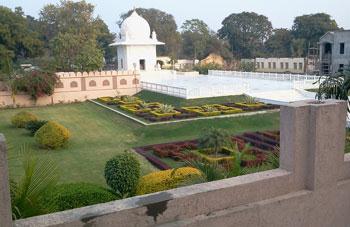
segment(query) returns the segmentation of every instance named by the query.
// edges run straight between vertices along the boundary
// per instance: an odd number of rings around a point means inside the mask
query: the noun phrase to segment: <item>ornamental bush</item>
[[[70,137],[70,133],[68,129],[61,125],[55,122],[51,121],[49,121],[49,122],[42,126],[35,134],[35,138],[38,144],[42,147],[48,149],[56,149],[62,147],[67,144],[68,141]]]
[[[43,120],[34,120],[36,121],[31,121],[26,124],[25,128],[30,132],[31,136],[34,136],[37,131],[44,125],[49,121]]]
[[[173,169],[162,171],[154,172],[144,176],[140,180],[137,188],[136,195],[140,195],[157,192],[172,189],[182,185],[193,177],[201,175],[197,169],[190,167],[184,167],[180,168],[173,170]]]
[[[102,187],[98,185],[87,183],[73,183],[71,184],[64,184],[56,186],[54,190],[48,193],[47,198],[51,204],[54,213],[55,212],[62,211],[96,204],[101,203],[112,201],[118,199],[116,195],[107,189]]]
[[[18,113],[11,118],[11,122],[15,127],[20,128],[25,128],[27,123],[31,121],[35,121],[39,119],[33,114],[25,111],[22,111]]]
[[[123,197],[130,196],[134,195],[140,176],[141,169],[140,164],[136,157],[133,154],[126,152],[118,155],[108,161],[105,166],[105,179],[107,184],[118,194]]]

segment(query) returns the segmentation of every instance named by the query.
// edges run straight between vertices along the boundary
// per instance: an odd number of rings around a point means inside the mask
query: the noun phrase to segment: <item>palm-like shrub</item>
[[[104,173],[106,182],[114,191],[117,194],[121,197],[131,196],[135,194],[137,184],[140,177],[141,171],[140,164],[136,157],[132,154],[128,152],[123,152],[125,153],[117,155],[108,161],[105,166],[105,171]]]
[[[347,70],[342,71],[344,72],[339,72],[334,74],[323,77],[320,77],[319,81],[320,83],[318,91],[316,96],[319,100],[324,99],[333,99],[346,100],[348,103],[348,112],[350,112],[349,106],[350,102],[348,96],[350,89],[350,71],[349,69]]]
[[[139,105],[142,109],[146,109],[150,107],[150,104],[146,102],[144,102],[144,101],[139,104]]]
[[[199,139],[198,143],[200,148],[204,149],[208,149],[213,152],[214,152],[216,156],[225,145],[229,143],[230,139],[230,137],[227,132],[219,129],[211,129]]]
[[[217,111],[217,108],[214,107],[209,105],[204,105],[203,107],[202,105],[202,110],[205,112],[212,112]]]
[[[173,113],[174,111],[174,107],[171,105],[165,104],[161,104],[158,109],[158,112],[161,113]]]
[[[46,198],[46,193],[52,190],[56,186],[59,177],[58,172],[58,165],[51,160],[40,158],[40,159],[36,157],[24,147],[21,152],[24,154],[23,163],[24,173],[19,182],[11,181],[11,187],[12,209],[13,219],[19,219],[48,213],[52,211],[52,204],[50,198]]]
[[[37,121],[38,119],[34,114],[24,111],[22,111],[18,113],[11,118],[11,122],[15,127],[20,128],[25,128],[27,123],[33,121]]]
[[[257,101],[254,97],[246,95],[244,97],[244,103],[249,104],[256,104],[257,102]]]
[[[68,129],[61,125],[55,122],[51,121],[47,123],[38,130],[35,134],[35,138],[38,144],[42,147],[48,149],[56,149],[62,147],[66,145],[70,137],[70,133]]]
[[[120,99],[122,99],[122,101],[129,103],[133,103],[137,101],[138,99],[136,97],[132,96],[124,96]]]

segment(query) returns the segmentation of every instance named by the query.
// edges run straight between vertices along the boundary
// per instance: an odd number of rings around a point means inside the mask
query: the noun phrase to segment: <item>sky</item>
[[[255,12],[267,16],[272,23],[274,28],[291,28],[295,17],[301,15],[322,12],[330,14],[338,23],[339,26],[345,29],[350,29],[350,0],[199,0],[108,0],[85,0],[95,6],[95,14],[100,16],[108,26],[111,32],[118,32],[118,28],[116,24],[122,13],[126,12],[134,7],[151,8],[156,8],[171,14],[175,17],[179,28],[185,20],[196,18],[200,19],[206,22],[212,30],[217,31],[221,26],[223,19],[232,13],[239,13],[244,11]],[[0,0],[0,5],[6,6],[13,9],[17,6],[21,6],[26,14],[33,16],[37,18],[41,8],[46,4],[52,3],[56,4],[60,0]]]

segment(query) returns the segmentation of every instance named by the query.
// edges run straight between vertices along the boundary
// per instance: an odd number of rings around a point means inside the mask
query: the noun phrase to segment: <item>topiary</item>
[[[136,194],[140,195],[157,192],[172,189],[177,187],[183,184],[188,180],[196,176],[200,176],[200,172],[196,168],[188,167],[184,167],[173,170],[171,168],[170,170],[160,171],[151,173],[142,177],[141,178],[137,187]]]
[[[30,132],[31,136],[34,136],[37,131],[44,125],[49,121],[43,120],[34,120],[36,121],[31,121],[26,124],[25,128]]]
[[[50,191],[46,196],[47,200],[47,203],[51,205],[52,212],[64,211],[65,210],[77,208],[111,201],[119,199],[116,195],[107,189],[102,187],[98,185],[87,183],[74,183],[70,184],[64,184],[56,186],[54,190]]]
[[[20,128],[24,128],[28,122],[33,121],[34,121],[38,120],[37,116],[34,115],[34,114],[24,111],[22,111],[18,113],[11,118],[11,122],[15,127]]]
[[[118,155],[108,161],[107,162],[105,168],[105,179],[107,184],[118,194],[123,197],[130,196],[134,195],[140,176],[141,169],[140,164],[136,157],[133,154],[126,152]]]
[[[35,134],[35,138],[37,142],[41,147],[49,149],[56,149],[65,145],[66,145],[70,137],[70,133],[68,129],[61,125],[55,122],[51,121],[49,121],[49,122],[42,126]]]

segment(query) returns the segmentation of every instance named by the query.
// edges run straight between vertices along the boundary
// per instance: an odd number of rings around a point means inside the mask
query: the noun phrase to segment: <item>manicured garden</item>
[[[228,100],[224,103],[212,103],[214,100],[209,100],[207,104],[199,104],[204,102],[197,102],[199,105],[186,106],[188,105],[175,107],[168,103],[174,103],[174,99],[167,97],[169,96],[159,95],[164,103],[156,101],[146,101],[141,98],[143,95],[137,96],[106,97],[98,98],[96,101],[101,104],[109,106],[130,116],[144,120],[147,122],[163,122],[207,117],[211,117],[223,115],[229,115],[229,116],[237,114],[275,109],[279,108],[278,106],[257,102],[255,99],[248,96],[244,96],[242,101],[228,101],[230,98],[223,99],[215,98],[216,101]],[[231,100],[235,100],[235,97],[231,95]],[[241,95],[237,99],[242,100]]]

